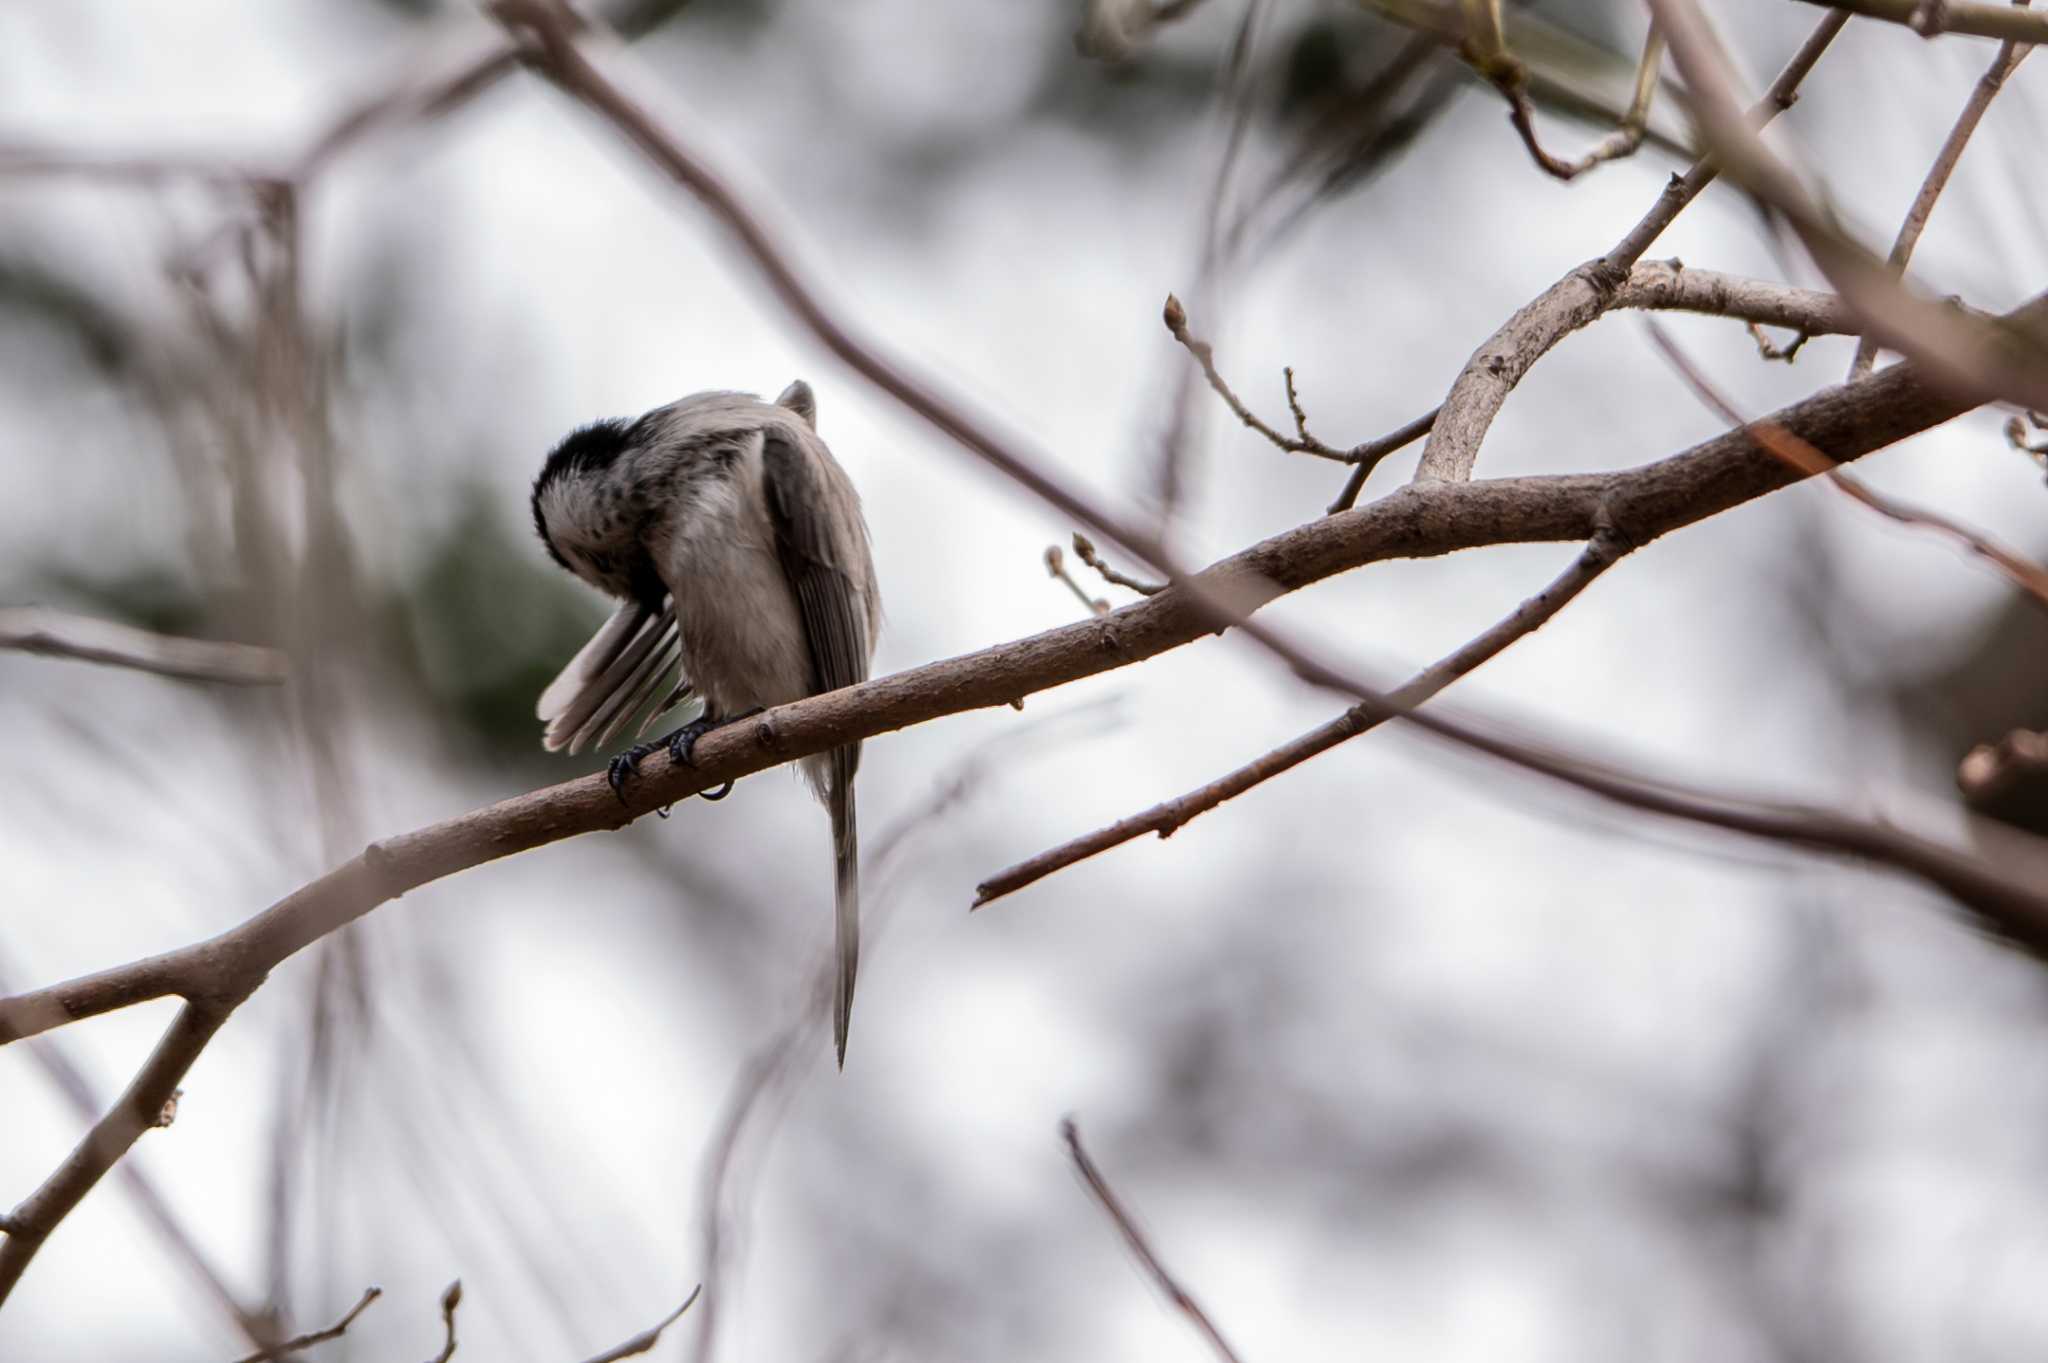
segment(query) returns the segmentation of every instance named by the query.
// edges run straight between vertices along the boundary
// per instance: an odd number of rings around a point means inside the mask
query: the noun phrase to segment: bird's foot
[[[627,777],[638,775],[639,765],[642,760],[661,746],[661,741],[637,744],[613,757],[607,766],[607,780],[620,804],[625,804],[624,787]]]
[[[666,746],[672,761],[687,766],[694,766],[694,746],[700,738],[716,729],[760,713],[763,707],[756,707],[741,714],[716,718],[702,716],[681,727],[652,746]],[[700,792],[701,797],[713,801],[724,799],[731,791],[734,783],[729,781],[715,791]]]

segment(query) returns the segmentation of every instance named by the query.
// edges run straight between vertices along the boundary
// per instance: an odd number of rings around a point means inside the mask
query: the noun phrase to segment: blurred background
[[[628,1337],[711,1283],[658,1355],[764,1359],[1205,1358],[1072,1174],[1056,1130],[1069,1114],[1166,1259],[1247,1358],[1397,1356],[1441,1360],[2037,1359],[2048,1342],[2048,993],[2039,967],[1975,937],[1936,899],[1895,879],[1612,813],[1403,731],[1372,733],[1159,841],[1133,842],[969,917],[974,885],[996,869],[1214,777],[1340,710],[1239,640],[1210,640],[1057,692],[872,741],[862,771],[870,933],[846,1072],[836,1075],[814,989],[830,938],[826,823],[797,781],[769,772],[709,804],[478,868],[413,893],[281,967],[191,1071],[176,1121],[133,1154],[193,1246],[178,1251],[112,1177],[55,1233],[0,1318],[4,1359],[213,1360],[248,1352],[197,1263],[247,1305],[314,1329],[377,1283],[386,1295],[318,1358],[428,1357],[441,1345],[440,1292],[461,1278],[460,1358],[576,1359]],[[816,387],[822,431],[863,492],[888,606],[881,674],[1060,625],[1083,609],[1041,562],[1073,529],[876,396],[793,327],[702,214],[579,107],[519,70],[454,110],[362,139],[320,171],[282,227],[237,187],[180,169],[0,178],[0,598],[289,650],[289,685],[246,690],[0,652],[0,993],[60,979],[220,932],[380,838],[599,767],[541,753],[532,701],[607,609],[543,556],[526,505],[543,454],[572,426],[712,388]],[[644,89],[755,198],[838,305],[1116,505],[1171,510],[1188,557],[1208,560],[1321,513],[1345,470],[1265,445],[1194,385],[1158,314],[1173,289],[1247,402],[1284,425],[1281,366],[1293,365],[1313,430],[1343,446],[1418,416],[1509,313],[1631,226],[1686,157],[1668,101],[1643,152],[1565,186],[1534,169],[1492,90],[1408,27],[1338,0],[1271,0],[1248,31],[1239,0],[1211,0],[1150,31],[1076,4],[646,0],[620,15]],[[2015,725],[2048,723],[2040,616],[1948,548],[1806,486],[1656,543],[1451,698],[1663,773],[1953,828],[1955,759]],[[491,35],[453,4],[20,0],[0,9],[0,141],[52,153],[281,168],[408,66]],[[1994,45],[1852,21],[1773,136],[1881,250]],[[1566,342],[1517,389],[1484,447],[1481,475],[1625,468],[1718,430],[1620,314]],[[1288,599],[1273,614],[1388,682],[1450,650],[1550,579],[1572,549],[1533,545],[1369,568]],[[1914,261],[1928,287],[2002,310],[2048,277],[2040,156],[2048,71],[2037,61],[1994,104]],[[1984,411],[1867,461],[1874,483],[2040,549],[2048,489]],[[1518,38],[1591,105],[1624,103],[1645,20],[1637,4],[1528,5]],[[0,1049],[0,1205],[44,1179],[85,1125],[28,1045]],[[1771,365],[1735,322],[1672,320],[1718,381],[1759,412],[1840,379],[1854,342],[1822,339]],[[1705,268],[1818,284],[1739,193],[1717,186],[1651,252]],[[53,1033],[104,1103],[131,1075],[171,1012],[155,1003]],[[1811,6],[1747,3],[1718,19],[1758,89],[1820,17]],[[1538,119],[1551,149],[1576,156],[1608,129],[1547,98]],[[1368,499],[1409,476],[1412,449],[1374,476]]]

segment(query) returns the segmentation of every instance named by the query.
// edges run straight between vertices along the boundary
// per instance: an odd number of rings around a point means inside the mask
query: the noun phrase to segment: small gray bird
[[[551,556],[562,566],[623,603],[538,699],[548,751],[605,746],[646,709],[636,737],[694,694],[703,700],[701,715],[663,739],[631,747],[612,760],[608,777],[619,796],[643,757],[662,746],[685,765],[702,733],[763,709],[866,680],[881,616],[867,529],[855,488],[817,434],[813,392],[798,380],[771,405],[748,393],[710,392],[692,395],[633,420],[604,420],[573,432],[550,453],[532,491],[534,523]],[[854,743],[802,761],[803,773],[830,813],[836,861],[834,1041],[842,1069],[859,952],[858,845],[853,784],[861,745]]]

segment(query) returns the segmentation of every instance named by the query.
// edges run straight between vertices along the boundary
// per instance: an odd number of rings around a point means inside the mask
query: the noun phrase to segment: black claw
[[[702,798],[709,801],[720,801],[732,792],[735,782],[729,779],[724,785],[714,792],[710,791],[700,792]]]
[[[663,741],[667,747],[672,761],[685,766],[694,765],[693,757],[694,747],[698,739],[720,726],[724,721],[713,720],[707,717],[700,717],[673,732]]]
[[[659,744],[642,744],[629,749],[612,758],[607,769],[608,782],[620,803],[625,804],[624,785],[628,776],[638,776],[639,762]]]

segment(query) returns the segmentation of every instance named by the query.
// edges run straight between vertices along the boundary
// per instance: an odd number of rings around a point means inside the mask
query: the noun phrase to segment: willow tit
[[[857,491],[817,434],[813,392],[798,380],[771,404],[741,392],[701,392],[630,421],[605,420],[576,430],[550,453],[532,491],[534,525],[555,562],[623,603],[538,699],[545,749],[575,752],[607,744],[645,710],[637,736],[694,695],[702,699],[701,715],[665,738],[629,748],[612,760],[608,775],[617,794],[643,757],[661,746],[686,765],[700,735],[760,709],[860,683],[868,677],[881,607]],[[803,773],[831,816],[836,861],[834,1042],[842,1069],[858,958],[858,848],[853,784],[861,746],[857,742],[801,761]]]

